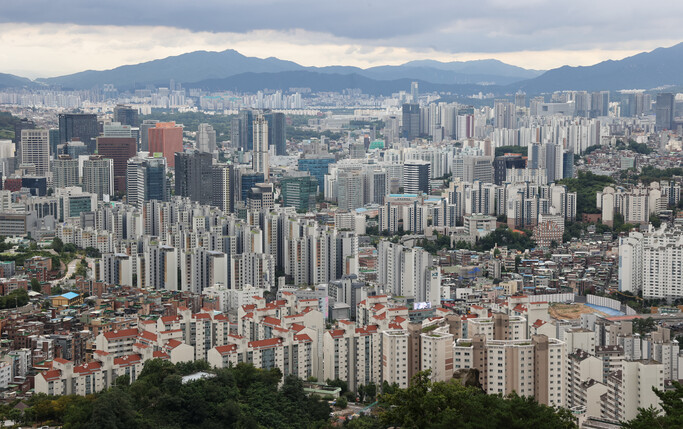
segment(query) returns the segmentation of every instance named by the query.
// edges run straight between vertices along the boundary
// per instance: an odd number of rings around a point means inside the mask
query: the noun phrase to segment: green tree
[[[31,290],[35,292],[41,293],[42,291],[42,289],[41,284],[37,278],[32,278],[30,283],[31,285]]]
[[[346,409],[348,405],[348,401],[347,400],[344,396],[340,396],[336,401],[335,406],[341,409]]]
[[[526,428],[531,427],[540,429],[573,428],[577,427],[570,412],[564,409],[556,409],[538,403],[532,398],[523,398],[513,393],[504,397],[500,395],[488,395],[475,387],[466,387],[455,381],[441,382],[431,382],[429,371],[417,373],[407,389],[400,389],[394,393],[382,395],[383,406],[379,416],[381,422],[386,426],[406,428],[439,428],[456,427],[489,428]]]
[[[62,240],[58,237],[55,237],[52,242],[51,248],[54,250],[58,253],[62,253],[64,249],[64,244]]]

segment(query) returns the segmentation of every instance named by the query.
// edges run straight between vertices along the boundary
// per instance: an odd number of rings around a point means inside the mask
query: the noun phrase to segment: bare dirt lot
[[[549,312],[550,316],[556,319],[565,320],[577,319],[580,318],[581,314],[596,313],[605,316],[606,314],[583,304],[573,303],[575,304],[563,304],[558,303],[550,305]]]

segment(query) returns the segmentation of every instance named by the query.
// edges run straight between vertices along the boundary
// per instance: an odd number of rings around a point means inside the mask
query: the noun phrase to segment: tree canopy
[[[82,397],[73,395],[58,397],[39,394],[29,400],[30,407],[25,414],[26,423],[61,425],[66,429],[96,428],[221,428],[228,427],[251,428],[273,427],[284,428],[319,427],[328,421],[331,410],[328,403],[315,396],[310,397],[304,392],[302,380],[292,376],[286,376],[278,388],[282,375],[278,369],[262,370],[247,364],[239,364],[235,367],[215,370],[215,377],[182,383],[182,376],[199,371],[211,371],[205,361],[185,363],[175,365],[167,361],[153,360],[147,362],[138,379],[129,385],[123,378],[117,379],[116,386],[98,394]]]
[[[382,395],[378,417],[383,427],[420,428],[514,428],[556,429],[577,427],[570,412],[565,409],[557,409],[540,404],[531,398],[521,397],[515,394],[505,395],[487,395],[478,388],[462,386],[458,381],[438,382],[431,382],[429,370],[417,374],[408,389],[400,389],[395,393]]]

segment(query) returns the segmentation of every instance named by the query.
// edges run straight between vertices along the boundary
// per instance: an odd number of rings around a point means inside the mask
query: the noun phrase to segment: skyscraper
[[[142,207],[143,203],[150,200],[168,201],[170,192],[167,176],[166,178],[166,160],[162,157],[133,157],[127,161],[126,187],[127,203],[137,207]]]
[[[83,162],[83,190],[88,193],[97,194],[99,200],[103,200],[107,199],[114,193],[113,160],[105,158],[100,155],[91,155],[88,159]]]
[[[414,81],[412,82],[411,83],[411,99],[412,103],[417,104],[418,104],[419,98],[419,86],[418,82]]]
[[[53,164],[53,188],[63,188],[77,186],[79,185],[79,164],[78,159],[74,159],[68,155],[59,155]]]
[[[187,197],[202,204],[211,204],[213,195],[212,174],[212,163],[213,159],[211,154],[192,150],[185,152],[179,152],[175,154],[175,195]]]
[[[516,128],[515,111],[515,105],[506,100],[495,100],[494,105],[494,124],[495,128],[503,129],[507,129]]]
[[[656,103],[656,130],[671,130],[673,126],[675,99],[673,93],[661,93],[657,94]]]
[[[149,152],[152,154],[157,153],[161,153],[166,160],[169,167],[175,167],[175,154],[183,151],[183,127],[178,125],[174,122],[155,123],[155,127],[149,129]]]
[[[418,160],[409,160],[404,163],[404,171],[403,176],[404,192],[410,194],[418,194],[422,193],[429,194],[430,190],[431,165],[428,161]]]
[[[283,198],[283,206],[290,206],[294,207],[299,211],[307,211],[315,208],[315,201],[317,193],[317,183],[316,179],[307,174],[299,171],[296,175],[292,175],[285,177],[281,180],[281,187]]]
[[[409,140],[413,140],[419,136],[420,126],[420,108],[418,104],[403,104],[402,109],[402,136]]]
[[[253,128],[253,155],[252,160],[253,170],[259,173],[263,173],[265,182],[269,181],[269,163],[268,140],[268,123],[262,114],[257,114],[254,119]]]
[[[127,105],[118,104],[114,109],[113,115],[116,122],[133,127],[139,127],[138,109],[132,107]]]
[[[149,151],[149,129],[155,127],[159,120],[151,120],[147,119],[139,126],[140,140],[140,146],[139,150],[145,152]]]
[[[265,115],[268,125],[268,143],[269,147],[274,146],[276,155],[281,156],[287,155],[286,148],[285,121],[285,115],[282,113],[269,113]]]
[[[60,143],[65,143],[74,139],[82,141],[88,147],[89,153],[94,153],[96,146],[96,138],[99,134],[98,122],[96,114],[78,114],[72,113],[70,114],[59,114]]]
[[[214,164],[212,167],[212,205],[219,208],[226,213],[230,213],[234,211],[234,186],[233,181],[234,175],[233,166],[230,164]]]
[[[35,129],[35,122],[31,121],[26,118],[22,118],[19,122],[15,123],[14,128],[14,137],[13,142],[15,143],[16,151],[16,156],[17,160],[21,160],[21,146],[20,144],[21,140],[22,130],[27,129]]]
[[[252,110],[241,110],[239,113],[237,123],[237,135],[238,143],[236,146],[240,149],[245,152],[253,150],[253,125],[254,115]]]
[[[196,140],[196,149],[203,152],[214,154],[217,150],[216,139],[216,132],[212,126],[205,123],[201,123],[198,127],[197,135]]]
[[[21,134],[21,139],[20,143],[21,151],[20,164],[25,165],[31,165],[35,166],[35,174],[38,176],[44,176],[50,171],[49,156],[49,132],[45,129],[22,129]]]
[[[105,135],[97,138],[97,153],[105,157],[113,160],[114,176],[114,186],[115,192],[122,194],[126,192],[126,181],[127,161],[136,155],[136,148],[137,144],[136,139],[131,136],[130,126],[118,123],[114,123],[110,127],[105,126]],[[126,135],[129,137],[118,137]]]

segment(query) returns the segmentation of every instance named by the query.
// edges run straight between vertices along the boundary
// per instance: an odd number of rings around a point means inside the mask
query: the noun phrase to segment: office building
[[[285,117],[284,113],[267,113],[265,117],[268,123],[268,147],[274,147],[276,156],[286,156],[287,154],[286,146],[285,121]]]
[[[420,106],[417,104],[403,104],[402,109],[402,137],[412,140],[420,136]]]
[[[216,136],[216,132],[211,125],[204,123],[199,124],[197,133],[196,142],[196,149],[203,152],[214,154],[217,150]]]
[[[128,160],[136,156],[136,151],[137,143],[135,138],[131,137],[112,137],[111,134],[116,134],[117,129],[112,129],[110,133],[106,132],[110,130],[105,129],[105,136],[97,137],[97,154],[109,159],[113,160],[114,176],[114,189],[116,193],[122,195],[126,193],[126,184],[127,164]],[[126,128],[122,130],[125,134]],[[128,128],[128,135],[130,135],[130,131]]]
[[[139,150],[143,152],[149,152],[149,129],[154,128],[159,121],[155,120],[146,119],[139,127],[140,141],[140,145]]]
[[[86,146],[90,154],[94,153],[96,148],[96,139],[99,134],[98,120],[96,114],[83,114],[67,113],[65,114],[59,114],[60,143],[63,144],[73,140],[81,140]]]
[[[212,166],[213,156],[209,153],[190,150],[186,152],[179,152],[175,154],[175,195],[187,197],[202,204],[211,204],[213,195],[212,176]]]
[[[79,171],[79,164],[78,159],[74,159],[67,155],[59,155],[57,159],[53,161],[53,188],[61,188],[78,186],[80,182]]]
[[[20,165],[31,165],[35,167],[35,174],[39,176],[46,176],[50,170],[49,149],[49,132],[45,129],[22,129],[20,144],[21,150]]]
[[[316,208],[317,182],[313,177],[308,174],[300,172],[298,175],[291,175],[283,178],[280,182],[283,199],[283,206],[288,207],[288,206],[295,207],[297,211],[308,211]]]
[[[116,122],[133,127],[137,127],[140,125],[138,115],[138,109],[127,105],[119,104],[115,106],[113,114],[113,120]]]
[[[231,125],[231,142],[233,146],[244,152],[253,151],[253,128],[254,112],[251,110],[241,110],[238,115],[238,117],[234,119]]]
[[[656,130],[671,130],[673,127],[673,123],[675,115],[675,99],[674,94],[670,93],[657,93],[655,112],[656,116]]]
[[[340,210],[354,210],[363,206],[363,174],[358,170],[339,171],[337,178],[337,204]]]
[[[174,122],[165,122],[163,123],[156,123],[154,127],[148,130],[149,140],[149,150],[150,154],[161,153],[166,160],[169,168],[175,168],[175,154],[183,151],[183,128]]]
[[[298,161],[298,170],[309,172],[311,176],[316,179],[318,186],[318,193],[325,193],[325,182],[324,177],[329,171],[329,165],[335,163],[335,159],[334,156],[328,155],[309,155],[304,158],[300,158]]]
[[[253,123],[253,144],[252,167],[253,170],[258,173],[263,173],[265,182],[269,181],[270,171],[268,145],[268,123],[262,114],[258,113],[254,118]]]
[[[83,191],[89,193],[96,194],[99,200],[107,200],[114,195],[113,159],[104,158],[102,155],[91,155],[88,159],[83,162]]]
[[[411,194],[421,194],[419,193],[429,194],[430,190],[431,172],[431,165],[429,162],[420,160],[409,160],[404,163],[403,177],[404,193]]]
[[[127,161],[126,188],[127,203],[137,207],[142,207],[145,202],[151,200],[168,201],[170,194],[170,187],[166,173],[166,160],[162,157],[133,157]]]

